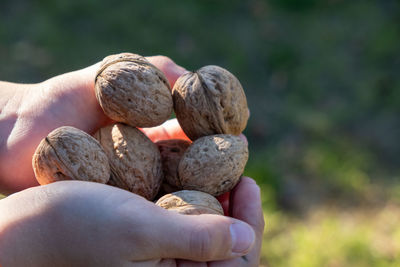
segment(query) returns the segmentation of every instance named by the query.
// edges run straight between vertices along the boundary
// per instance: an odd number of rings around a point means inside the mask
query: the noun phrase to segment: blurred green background
[[[400,2],[395,0],[375,1],[316,0],[182,1],[110,1],[24,0],[4,1],[0,2],[0,80],[19,82],[39,82],[55,75],[87,66],[101,60],[106,55],[128,51],[144,55],[166,55],[191,71],[211,63],[225,67],[239,78],[247,94],[251,117],[245,132],[249,140],[251,154],[246,173],[257,180],[261,187],[266,226],[262,251],[262,265],[279,266],[400,266],[400,146],[398,141],[400,136]]]

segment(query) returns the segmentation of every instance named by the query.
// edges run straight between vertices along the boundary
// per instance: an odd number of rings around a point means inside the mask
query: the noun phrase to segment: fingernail
[[[255,240],[255,235],[253,230],[247,224],[239,222],[234,222],[236,223],[231,224],[230,229],[232,244],[232,252],[237,253],[244,253],[248,251],[251,247],[253,244]]]

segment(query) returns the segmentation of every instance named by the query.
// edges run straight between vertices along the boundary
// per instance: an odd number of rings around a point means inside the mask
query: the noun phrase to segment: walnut
[[[162,140],[155,143],[160,151],[162,162],[164,177],[164,181],[162,187],[166,193],[170,193],[182,189],[182,186],[178,176],[178,166],[181,159],[186,149],[190,146],[191,142],[185,140],[179,139],[172,139],[168,140]]]
[[[176,116],[185,134],[192,140],[194,140],[202,136],[217,134],[229,134],[238,135],[245,129],[249,115],[246,97],[242,87],[240,83],[236,77],[228,71],[220,67],[211,65],[203,67],[197,71],[184,74],[177,80],[173,88],[173,97]]]
[[[93,137],[82,131],[73,127],[65,126],[56,129],[49,133],[40,143],[33,156],[32,162],[35,175],[38,182],[42,185],[62,180],[78,180],[105,183],[109,180],[110,174],[110,169],[107,157],[101,146]]]
[[[95,91],[96,97],[105,114],[110,118],[116,121],[125,123],[135,127],[153,127],[161,124],[169,118],[173,109],[173,105],[169,82],[162,72],[140,55],[128,53],[122,53],[104,58],[95,80]]]
[[[111,171],[111,175],[109,184],[132,192],[142,196],[151,201],[156,195],[160,187],[163,177],[160,153],[155,144],[143,134],[140,130],[125,124],[118,123],[100,129],[94,136],[100,143],[109,159]]]
[[[174,193],[165,195],[156,202],[156,206],[157,205],[165,209],[170,210],[176,211],[181,214],[193,215],[204,214],[213,214],[224,215],[223,209],[221,205],[216,198],[206,193],[197,191],[187,190],[182,190]]]
[[[214,196],[218,196],[231,190],[237,183],[243,172],[248,159],[248,150],[247,145],[239,136],[221,134],[219,135],[206,136],[198,139],[186,150],[178,166],[178,175],[183,189],[190,190],[196,190],[208,193]]]

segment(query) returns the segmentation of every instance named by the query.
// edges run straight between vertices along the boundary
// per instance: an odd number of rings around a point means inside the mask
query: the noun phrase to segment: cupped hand
[[[258,256],[263,223],[260,208],[259,189],[251,179],[244,177],[233,192],[235,205],[234,212],[238,219],[216,215],[181,215],[175,212],[162,209],[141,197],[124,190],[100,184],[80,181],[63,181],[44,186],[34,187],[14,194],[0,201],[0,266],[87,266],[208,266],[258,266]],[[248,253],[247,257],[239,257]]]
[[[28,261],[30,266],[258,266],[262,235],[264,226],[259,188],[251,178],[243,178],[230,195],[230,199],[223,202],[227,217],[209,215],[191,216],[183,216],[162,209],[140,197],[126,191],[100,184],[68,181],[24,190],[0,201],[0,266],[25,266]],[[55,77],[39,84],[19,86],[2,112],[0,137],[6,137],[5,142],[0,142],[0,192],[11,193],[37,185],[31,166],[31,157],[38,143],[51,131],[59,126],[70,125],[91,133],[111,122],[104,114],[97,102],[94,93],[94,77],[98,67],[98,63],[87,68]],[[158,127],[142,129],[153,141],[175,138],[187,139],[176,120],[171,120]],[[172,87],[176,80],[185,70],[166,57],[158,56],[147,58],[165,73]],[[231,225],[241,225],[243,232],[231,235]],[[246,246],[245,239],[255,237],[255,241],[249,239]],[[248,253],[245,257],[237,257]]]
[[[51,131],[61,126],[73,126],[91,134],[111,122],[103,112],[95,97],[94,86],[94,79],[100,62],[89,67],[76,71],[60,75],[38,84],[26,85],[20,85],[5,83],[2,87],[8,87],[7,96],[12,95],[5,105],[4,109],[0,106],[1,127],[0,132],[0,193],[7,194],[19,191],[37,184],[32,167],[32,156],[39,142]],[[170,59],[164,56],[155,56],[146,58],[154,65],[164,72],[172,87],[176,80],[186,70],[177,65]],[[152,136],[157,136],[160,132],[164,132],[163,127],[158,127],[152,131]],[[183,132],[179,128],[176,137],[184,136]]]

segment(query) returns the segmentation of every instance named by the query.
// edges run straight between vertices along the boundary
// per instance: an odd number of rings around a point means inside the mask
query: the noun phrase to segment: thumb
[[[196,261],[212,261],[232,258],[247,254],[252,247],[255,241],[255,234],[253,229],[246,223],[242,221],[222,216],[205,214],[201,215],[182,215],[172,211],[167,211],[164,219],[159,226],[157,232],[159,242],[158,255],[154,255],[163,258],[171,258],[184,259]]]

